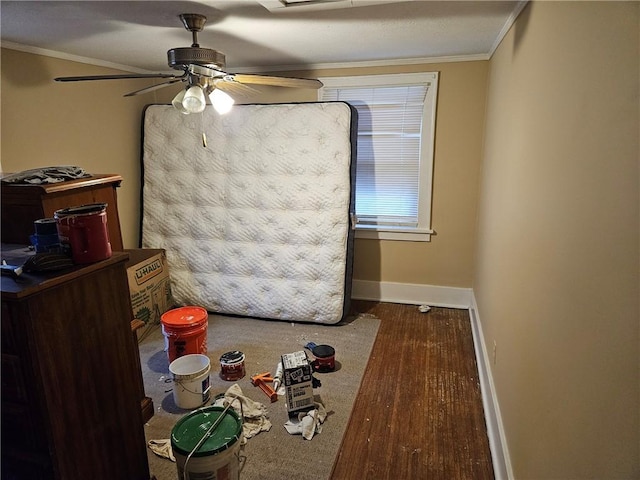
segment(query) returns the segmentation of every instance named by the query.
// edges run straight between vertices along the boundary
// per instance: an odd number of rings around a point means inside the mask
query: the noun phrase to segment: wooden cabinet
[[[56,210],[93,203],[107,203],[107,221],[112,251],[123,251],[123,244],[118,213],[116,188],[121,184],[122,176],[113,174],[95,174],[90,177],[51,184],[34,185],[30,184],[1,184],[1,233],[2,243],[27,245],[31,243],[29,236],[34,234],[34,221],[43,218],[52,218]]]
[[[131,330],[132,314],[125,265],[127,253],[117,252],[109,259],[82,267],[75,267],[62,274],[39,276],[23,274],[17,280],[2,276],[1,342],[2,346],[2,408],[1,412],[2,446],[2,479],[112,480],[116,479],[149,480],[149,471],[140,402],[140,365]],[[3,259],[9,257],[3,244]]]

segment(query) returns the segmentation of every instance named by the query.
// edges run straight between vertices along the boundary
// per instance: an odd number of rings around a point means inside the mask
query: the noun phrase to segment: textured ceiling
[[[0,8],[2,46],[99,64],[113,64],[135,71],[168,72],[166,53],[170,48],[190,46],[191,34],[185,30],[178,18],[179,13],[201,13],[209,18],[199,38],[200,46],[218,50],[226,54],[228,70],[276,70],[288,67],[318,67],[351,62],[370,64],[410,62],[456,58],[488,58],[525,2],[517,1],[447,1],[323,0],[319,5],[306,2],[286,7],[278,0],[197,1],[1,1]]]

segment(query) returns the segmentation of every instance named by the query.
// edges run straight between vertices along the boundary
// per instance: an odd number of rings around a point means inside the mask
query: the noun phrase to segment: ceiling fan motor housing
[[[170,49],[167,53],[169,66],[174,69],[183,70],[189,65],[193,64],[211,67],[222,71],[226,65],[226,59],[224,54],[212,49],[197,47],[182,47]]]

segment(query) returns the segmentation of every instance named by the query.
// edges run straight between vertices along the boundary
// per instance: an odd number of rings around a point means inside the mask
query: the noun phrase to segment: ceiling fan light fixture
[[[229,112],[232,108],[235,102],[233,98],[225,92],[218,89],[214,89],[209,96],[211,103],[216,111],[220,114],[225,114]]]
[[[194,85],[187,89],[182,100],[182,105],[187,113],[199,113],[204,110],[206,105],[206,101],[204,93],[202,88],[198,85]]]
[[[186,90],[182,90],[172,99],[172,104],[176,110],[177,110],[181,113],[186,114],[188,113],[184,107],[182,103],[186,92]]]

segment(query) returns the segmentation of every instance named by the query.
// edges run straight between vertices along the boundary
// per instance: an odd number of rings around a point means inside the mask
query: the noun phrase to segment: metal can
[[[236,381],[242,379],[245,375],[245,363],[244,365],[245,355],[239,351],[230,351],[223,354],[220,358],[220,363],[221,367],[220,376],[224,381]]]

